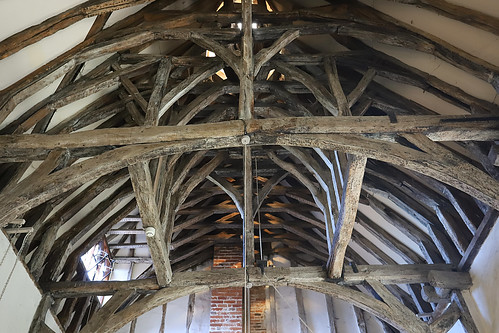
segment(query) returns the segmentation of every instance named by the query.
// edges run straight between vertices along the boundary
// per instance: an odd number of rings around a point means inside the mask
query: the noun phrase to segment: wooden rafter
[[[364,44],[372,41],[430,54],[499,89],[499,68],[432,35],[356,1],[305,9],[299,2],[259,1],[243,0],[241,6],[219,1],[196,1],[183,10],[169,10],[175,0],[157,0],[112,25],[105,24],[114,10],[150,2],[145,0],[94,0],[86,2],[0,42],[0,60],[85,18],[97,16],[85,40],[0,92],[0,189],[1,227],[22,218],[31,234],[25,237],[7,229],[17,246],[25,242],[29,270],[39,282],[56,281],[45,288],[56,297],[55,309],[67,298],[82,297],[65,301],[60,316],[67,331],[112,332],[154,306],[163,305],[163,330],[166,302],[183,295],[216,287],[269,284],[311,289],[346,300],[354,304],[360,330],[365,329],[364,310],[376,315],[387,333],[392,332],[390,325],[403,332],[445,332],[460,316],[467,330],[477,331],[460,293],[438,294],[435,288],[469,289],[469,266],[497,218],[499,198],[493,141],[498,139],[498,106]],[[117,262],[130,263],[129,278],[135,263],[152,263],[138,281],[75,284],[71,279],[83,279],[78,257],[105,236],[114,255],[121,248],[131,249],[127,256],[116,257]],[[206,261],[214,244],[239,244],[244,243],[244,265],[250,269],[246,277],[240,269],[217,273],[210,272],[178,273]],[[262,242],[269,254],[278,254],[308,268],[281,270],[268,268],[264,279],[254,267],[254,216],[261,211]],[[385,87],[387,81],[420,89],[472,116],[436,116],[440,111],[413,101]],[[353,228],[359,202],[370,206],[389,223],[407,235],[421,250],[422,256],[360,210],[358,214],[359,230]],[[418,6],[463,21],[466,9],[442,1],[397,1]],[[470,9],[467,23],[493,33],[498,20]],[[123,220],[138,204],[143,226],[155,228],[156,235],[142,242],[135,222]],[[312,49],[309,36],[334,39],[350,50],[322,53],[326,48]],[[54,93],[25,110],[18,105],[62,77]],[[354,250],[358,245],[384,265],[366,266],[366,260]],[[104,308],[97,310],[94,294],[115,294]],[[362,167],[346,172],[346,153],[352,154]],[[107,188],[115,188],[95,207],[89,203]],[[259,177],[255,192],[252,159],[258,159]],[[137,247],[149,247],[152,256],[134,256]],[[395,205],[414,217],[410,222],[390,206]],[[452,271],[450,265],[427,266],[422,263],[453,263],[461,272]],[[433,312],[428,323],[415,318],[418,311],[422,316]],[[199,49],[214,51],[219,58],[207,58]],[[412,265],[397,265],[393,252]],[[37,161],[43,162],[32,174],[24,176]],[[70,116],[63,119],[64,107],[73,108]],[[330,261],[325,272],[314,266]],[[343,268],[344,258],[358,266]],[[213,74],[225,68],[226,79]],[[392,284],[408,283],[408,291]],[[242,18],[242,30],[232,26]],[[102,55],[108,58],[92,68]],[[77,101],[88,103],[76,110]],[[323,212],[326,223],[317,218]],[[434,310],[429,302],[439,302]]]

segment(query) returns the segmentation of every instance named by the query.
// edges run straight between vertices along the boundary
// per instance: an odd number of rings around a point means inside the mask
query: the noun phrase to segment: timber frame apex
[[[69,26],[82,36],[66,42],[64,53],[47,56],[43,65],[24,76],[6,78],[12,83],[0,90],[0,226],[20,253],[33,277],[49,297],[43,298],[32,327],[47,329],[40,318],[51,307],[65,332],[113,332],[152,308],[185,295],[226,286],[288,286],[312,290],[351,302],[358,313],[369,312],[378,318],[385,332],[446,333],[459,318],[468,333],[478,332],[460,291],[471,287],[469,268],[499,216],[499,104],[492,94],[499,91],[499,64],[473,51],[465,40],[446,41],[436,29],[407,23],[397,10],[389,13],[358,1],[327,1],[318,6],[306,1],[266,0],[223,1],[219,0],[89,0],[47,19],[26,23],[27,27],[0,42],[0,65],[22,63],[24,51],[58,39]],[[437,12],[447,18],[441,24],[471,25],[476,39],[499,35],[499,18],[447,2],[397,1],[399,9]],[[112,261],[128,268],[127,281],[88,281],[80,256],[100,243]],[[215,246],[242,246],[242,269],[197,271],[196,267],[210,263]],[[292,267],[254,268],[255,258],[287,260]],[[443,64],[449,74],[437,71],[433,62],[416,65],[402,53]],[[108,305],[96,306],[95,296],[113,295]],[[117,9],[124,15],[115,21],[112,15]]]

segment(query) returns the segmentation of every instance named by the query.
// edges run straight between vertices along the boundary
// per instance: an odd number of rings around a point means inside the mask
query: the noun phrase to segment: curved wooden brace
[[[322,105],[334,116],[338,116],[338,107],[332,94],[321,84],[314,78],[311,75],[296,67],[285,63],[281,61],[272,61],[271,63],[275,66],[277,70],[283,74],[289,79],[295,80],[301,83],[308,88],[311,92]]]
[[[243,194],[224,178],[215,175],[211,175],[207,177],[207,179],[224,191],[232,200],[241,216],[244,216],[244,209],[242,201],[243,197]]]
[[[266,197],[272,190],[276,186],[290,174],[286,171],[282,171],[275,174],[272,178],[267,181],[263,187],[259,190],[258,195],[253,198],[253,218],[255,218],[258,212]]]
[[[385,303],[358,291],[332,283],[326,282],[312,282],[304,283],[283,281],[285,282],[276,281],[262,276],[259,282],[252,281],[253,285],[270,285],[274,287],[287,286],[314,291],[340,299],[350,303],[362,309],[387,322],[402,332],[416,332],[420,333],[429,332],[429,327],[422,322],[418,328],[410,327],[407,325],[410,320],[399,315],[399,313]],[[95,333],[111,333],[115,332],[129,322],[156,307],[188,295],[207,291],[211,289],[233,287],[244,287],[244,278],[237,279],[232,276],[220,276],[218,281],[206,285],[202,285],[183,287],[172,287],[164,288],[145,298],[133,304],[121,311],[108,317],[106,321]],[[418,320],[414,314],[414,321]]]
[[[242,70],[240,64],[240,58],[235,54],[233,50],[228,48],[211,38],[199,33],[193,32],[190,39],[196,44],[203,48],[204,48],[213,52],[225,62],[229,66],[236,72],[239,77],[243,76]]]

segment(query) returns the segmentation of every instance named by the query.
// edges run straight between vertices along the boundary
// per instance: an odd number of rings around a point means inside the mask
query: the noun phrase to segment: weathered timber
[[[282,160],[276,156],[273,152],[269,152],[268,155],[271,160],[283,169],[291,174],[309,190],[316,204],[321,210],[325,215],[326,213],[325,202],[323,197],[319,191],[319,188],[304,174],[299,170],[297,166],[291,163]]]
[[[307,324],[307,317],[306,315],[302,289],[296,288],[295,291],[295,295],[298,311],[298,316],[300,324],[300,332],[303,333],[310,333],[309,328]]]
[[[189,294],[188,306],[186,320],[186,333],[189,333],[193,318],[195,306],[196,299],[196,295],[195,294],[191,294],[190,296]]]
[[[374,279],[386,284],[430,283],[429,272],[444,272],[450,276],[456,273],[456,282],[448,281],[458,289],[462,287],[469,288],[467,284],[458,285],[462,278],[469,279],[469,275],[465,276],[461,273],[452,271],[452,266],[444,264],[434,265],[358,265],[359,273],[354,273],[351,268],[345,270],[343,280],[338,283],[345,286],[362,284],[366,279]],[[50,282],[41,286],[55,298],[69,298],[93,295],[110,295],[118,291],[129,290],[135,290],[139,292],[146,292],[165,288],[160,287],[155,279],[143,279],[127,281],[105,281],[99,282],[83,281]],[[260,268],[248,267],[249,275],[249,282],[256,286],[267,285],[284,285],[294,283],[310,283],[328,281],[326,273],[321,267],[310,266],[308,267],[292,267],[284,268],[270,267],[265,269],[265,275],[261,276]],[[201,285],[208,285],[222,281],[232,281],[242,286],[244,282],[244,269],[222,269],[215,271],[204,271],[180,272],[173,274],[172,281],[168,288],[185,287]]]
[[[376,71],[371,68],[369,68],[358,83],[356,87],[349,93],[347,97],[348,103],[348,107],[350,108],[359,100],[369,84],[374,78],[376,74]]]
[[[335,59],[330,57],[326,57],[324,61],[324,65],[328,79],[330,88],[336,99],[338,111],[338,115],[349,116],[351,115],[351,110],[350,112],[349,104],[342,87],[340,82]]]
[[[259,210],[263,203],[263,202],[270,193],[274,187],[282,181],[289,173],[286,171],[281,171],[276,173],[273,177],[266,181],[264,186],[256,191],[256,195],[253,200],[253,217],[254,219]]]
[[[40,279],[54,279],[59,276],[69,256],[72,252],[73,247],[79,240],[90,240],[85,237],[90,231],[96,221],[100,221],[116,207],[124,201],[130,198],[133,193],[129,182],[126,182],[109,196],[109,197],[100,203],[75,225],[58,238],[54,243],[50,242],[51,237],[56,237],[57,233],[57,228],[52,228],[44,236],[45,242],[41,245],[46,245],[36,250],[42,255],[33,256],[33,260],[36,257],[43,259],[46,254],[49,249],[50,253],[46,260],[47,264],[44,269]],[[39,260],[37,264],[41,265]]]
[[[173,193],[178,192],[181,187],[188,176],[190,171],[195,168],[195,166],[199,164],[204,157],[205,157],[206,151],[199,151],[189,154],[185,154],[179,159],[175,165],[175,169],[173,171],[173,178],[169,189],[167,190]]]
[[[322,190],[315,194],[311,192],[317,205],[322,211],[324,215],[327,241],[329,249],[331,252],[334,235],[334,216],[338,216],[338,208],[334,203],[334,195],[332,192],[333,183],[331,177],[313,156],[315,156],[304,149],[302,149],[295,147],[283,147],[287,150],[300,160],[300,161],[314,177],[318,182]]]
[[[433,277],[440,273],[447,274],[450,278],[442,282],[446,287],[455,286],[459,289],[466,289],[470,287],[469,275],[465,275],[461,276],[461,273],[452,271],[453,266],[446,264],[433,264],[429,265],[417,264],[409,264],[407,265],[358,265],[358,272],[354,273],[351,267],[345,267],[345,270],[342,283],[348,285],[357,284],[366,279],[372,278],[380,281],[384,284],[400,284],[429,283],[435,287],[442,287],[437,280]],[[453,281],[449,280],[456,279]]]
[[[406,262],[410,264],[421,263],[423,262],[422,258],[399,240],[388,232],[383,228],[375,223],[375,222],[365,215],[358,211],[356,221],[370,232],[375,237],[393,251],[403,258]]]
[[[385,265],[393,265],[398,264],[393,258],[363,235],[361,233],[354,229],[351,237],[352,241],[356,243],[362,247],[382,264]]]
[[[461,22],[495,34],[499,34],[499,20],[495,17],[489,15],[472,9],[467,7],[460,6],[444,0],[431,1],[425,0],[394,0],[397,2],[407,4],[414,5]]]
[[[5,58],[20,50],[73,24],[85,18],[106,13],[136,5],[146,2],[150,2],[152,0],[110,0],[102,1],[88,1],[82,4],[76,6],[50,18],[40,23],[15,34],[4,40],[0,44],[0,59]]]
[[[94,299],[91,297],[88,297],[84,298],[80,298],[76,304],[74,314],[71,320],[69,325],[66,330],[67,333],[76,333],[79,329],[84,319],[91,300]]]
[[[401,303],[399,301],[382,283],[376,280],[367,280],[367,282],[381,298],[390,308],[392,313],[404,318],[406,328],[404,329],[408,332],[427,332],[428,330],[425,323],[419,319],[416,315]]]
[[[164,94],[165,87],[166,87],[172,66],[171,58],[161,59],[159,66],[156,76],[155,83],[154,87],[147,105],[146,111],[146,115],[144,125],[147,126],[157,126],[159,122],[159,113],[160,103]]]
[[[233,50],[206,36],[198,33],[192,33],[190,37],[191,40],[198,45],[203,48],[211,51],[215,53],[219,57],[229,66],[240,76],[242,75],[242,69],[240,65],[240,61],[239,57],[235,54]]]
[[[171,285],[170,287],[159,290],[145,300],[138,301],[132,305],[112,316],[101,326],[97,332],[113,332],[140,315],[155,307],[166,303],[179,297],[203,291],[207,291],[209,287],[213,288],[243,286],[244,284],[244,274],[243,269],[232,269],[221,273],[212,271],[210,272],[189,272],[189,278],[203,284],[195,284],[190,286],[186,286],[186,281],[180,282],[178,286]],[[262,276],[258,268],[249,268],[251,276],[257,276],[252,281],[253,285],[264,285],[269,284],[276,286],[288,285],[304,289],[309,289],[337,297],[343,300],[348,301],[361,308],[388,322],[397,328],[411,332],[420,332],[417,330],[411,330],[406,324],[411,321],[406,318],[401,318],[398,312],[393,310],[393,308],[380,301],[376,300],[361,293],[332,283],[324,282],[304,282],[304,277],[297,277],[291,281],[287,279],[282,279],[282,275],[273,277]],[[302,275],[310,268],[295,268],[292,270],[301,270],[300,275]],[[175,283],[175,276],[172,282]],[[212,278],[207,278],[208,274]]]
[[[241,42],[241,52],[239,77],[240,81],[239,103],[238,116],[239,119],[246,120],[254,118],[254,105],[255,101],[254,96],[254,85],[253,81],[254,77],[254,58],[253,51],[254,41],[253,36],[252,1],[242,0],[241,17],[242,15],[242,30],[243,34]]]
[[[120,257],[116,256],[112,258],[114,262],[119,264],[120,263],[135,263],[133,264],[139,263],[143,263],[152,264],[153,262],[152,258],[144,257]]]
[[[247,145],[243,146],[244,164],[244,186],[243,209],[244,209],[243,220],[244,225],[243,232],[243,267],[249,267],[253,265],[255,261],[254,248],[254,234],[253,191],[253,173],[252,164],[251,147]]]
[[[397,187],[402,192],[420,202],[422,206],[427,207],[434,211],[455,246],[461,254],[465,251],[467,245],[471,239],[472,235],[465,228],[453,206],[438,195],[432,195],[424,185],[407,177],[404,173],[404,169],[400,174],[397,169],[393,169],[389,166],[377,167],[375,165],[369,169],[368,173],[374,175],[381,181],[386,181]]]
[[[478,169],[469,164],[463,163],[458,165],[443,162],[439,156],[435,156],[396,144],[382,141],[362,138],[351,135],[346,135],[288,134],[273,135],[253,134],[253,145],[266,145],[271,144],[315,147],[345,151],[403,166],[428,175],[457,188],[489,204],[499,208],[499,201],[495,181]],[[122,147],[82,162],[76,166],[66,168],[50,175],[29,189],[23,189],[23,191],[32,193],[21,198],[17,195],[9,194],[10,200],[2,200],[5,208],[9,206],[15,210],[10,213],[14,216],[3,216],[6,222],[23,211],[29,209],[31,205],[45,201],[56,193],[71,188],[103,174],[121,168],[134,161],[156,157],[174,152],[227,147],[233,147],[241,145],[238,138],[231,135],[243,134],[244,130],[241,122],[236,122],[232,128],[226,128],[213,134],[217,139],[188,140],[181,143],[177,142],[147,145]],[[70,173],[73,169],[78,169],[79,178],[61,176]],[[207,133],[190,133],[191,136],[204,137]],[[210,125],[211,129],[217,128],[220,124]],[[224,137],[228,131],[232,134]],[[44,187],[42,192],[42,182]]]
[[[478,333],[479,331],[472,317],[469,309],[463,296],[461,291],[454,291],[451,298],[453,302],[457,304],[461,312],[461,316],[460,321],[464,328],[467,333]]]
[[[240,190],[235,187],[228,181],[224,178],[212,175],[211,175],[206,178],[210,181],[221,188],[232,200],[236,206],[241,216],[244,216],[244,202],[240,202],[242,197],[244,201],[243,194]]]
[[[399,36],[406,35],[407,39],[403,44],[418,50],[435,55],[441,59],[449,62],[455,66],[471,73],[477,77],[490,83],[497,91],[499,88],[499,83],[496,79],[498,72],[497,67],[462,50],[441,39],[405,23],[401,22],[366,5],[357,2],[350,7],[352,12],[363,16],[372,22],[383,22],[388,26],[392,26],[391,30]],[[397,43],[397,41],[386,39],[382,42],[391,43]],[[346,29],[345,34],[350,34],[349,29]],[[414,44],[410,45],[409,39],[412,39]],[[367,33],[363,38],[369,38]]]
[[[196,174],[191,177],[180,187],[179,192],[179,198],[177,203],[176,210],[178,210],[179,206],[185,201],[190,193],[211,173],[212,173],[215,168],[223,162],[226,157],[226,152],[220,150],[210,161],[199,168]]]
[[[135,291],[124,290],[116,292],[95,314],[94,314],[88,324],[84,326],[82,330],[79,331],[82,333],[92,333],[96,331],[100,325],[106,318],[114,313]]]
[[[29,333],[34,333],[43,332],[42,328],[45,323],[45,319],[46,315],[50,308],[53,302],[53,299],[50,295],[44,294],[41,299],[34,315],[29,329]]]
[[[59,68],[65,64],[68,58],[72,55],[76,53],[76,51],[73,51],[67,54],[66,54],[55,61],[53,61],[51,65],[46,67],[52,70],[49,70],[41,71],[43,74],[43,76],[49,75],[53,73],[53,71]],[[13,92],[12,95],[14,95],[18,92],[24,88],[18,86],[20,86],[27,85],[24,82],[32,83],[33,79],[38,79],[36,78],[41,76],[39,75],[32,75],[30,79],[28,80],[24,80],[23,84],[18,84],[17,86],[19,87],[13,87],[12,89],[8,89]],[[136,43],[144,43],[144,40],[155,38],[154,37],[152,33],[143,34],[145,33],[139,33],[140,37],[136,38]],[[459,63],[463,66],[466,66],[473,67],[474,63],[472,62],[476,59],[473,59],[467,63],[467,59],[461,60],[463,59],[458,59]],[[93,54],[99,53],[94,50],[92,48],[86,52],[82,52],[84,53],[79,55],[82,57],[91,57],[92,53]],[[109,50],[113,48],[119,48],[117,44],[113,45],[112,42],[111,45],[107,45],[103,48]],[[355,35],[356,31],[352,32],[351,29],[343,29],[345,30],[341,33]],[[337,24],[336,27],[333,26],[326,29],[323,26],[323,32],[329,31],[333,31],[337,28]],[[308,29],[303,29],[301,30],[305,30],[300,33],[308,33],[312,32],[316,33],[318,31],[314,31],[314,29],[309,29],[309,31],[305,31]],[[177,36],[181,36],[183,38],[188,38],[188,33],[179,33],[181,34],[177,34]],[[133,38],[130,38],[131,36],[125,36],[129,38],[119,37],[125,40],[127,40],[129,44]],[[275,32],[278,33],[282,33],[283,29],[279,29]],[[448,54],[450,50],[445,50],[445,47],[444,49],[441,53],[447,52]],[[84,46],[80,46],[75,50],[81,50]],[[8,95],[12,94],[8,94],[6,100],[6,104],[9,99]],[[268,32],[263,31],[263,33],[269,35]],[[266,30],[269,28],[262,28],[262,30]],[[456,53],[460,55],[463,53],[457,52]],[[268,37],[273,38],[273,34]],[[89,45],[91,41],[84,45]],[[317,16],[317,13],[312,14]],[[296,25],[295,27],[291,27],[296,29]],[[166,36],[160,36],[164,38]],[[259,33],[257,36],[261,33],[259,31]],[[119,44],[118,40],[116,42]],[[288,31],[289,29],[290,27],[288,27]],[[451,61],[453,60],[455,59],[451,59]],[[475,70],[474,68],[475,72],[478,72]],[[483,79],[487,79],[486,77]],[[1,103],[2,105],[5,103]],[[78,59],[81,61],[83,60]],[[356,28],[359,29],[359,27]],[[364,29],[366,29],[365,26]],[[109,29],[112,30],[114,29]],[[103,50],[98,50],[101,51]],[[446,57],[449,58],[451,57]]]
[[[159,333],[165,333],[165,323],[167,307],[167,303],[166,303],[162,305],[162,310],[161,323],[159,331]]]
[[[433,319],[429,324],[431,332],[434,333],[447,333],[451,329],[461,316],[461,312],[459,308],[453,301],[450,306],[438,317]]]
[[[420,243],[424,245],[423,251],[432,250],[426,245],[434,243],[441,257],[448,263],[456,263],[461,259],[458,251],[447,235],[440,221],[428,208],[413,198],[413,195],[408,195],[397,187],[390,184],[381,182],[375,183],[371,182],[369,175],[364,182],[364,188],[371,193],[379,195],[391,201],[399,207],[404,210],[421,223],[421,226],[427,228],[431,239],[431,242],[423,241]],[[420,239],[425,239],[428,237],[424,236]],[[438,260],[438,256],[435,258]]]
[[[174,250],[186,244],[194,241],[202,236],[215,230],[216,228],[213,226],[206,226],[208,227],[203,227],[198,229],[192,233],[188,236],[176,241],[170,243],[168,247]]]
[[[285,63],[281,61],[272,61],[271,64],[276,67],[277,70],[286,76],[286,78],[300,82],[310,90],[314,95],[319,102],[334,116],[338,116],[338,109],[336,104],[334,104],[335,99],[323,85],[318,82],[309,74],[300,69]]]
[[[137,206],[135,200],[131,200],[130,202],[117,212],[104,221],[99,228],[86,238],[85,243],[84,243],[74,250],[68,258],[68,263],[74,263],[72,264],[66,264],[66,266],[63,278],[60,280],[64,280],[67,276],[72,276],[72,273],[79,262],[81,255],[85,253],[93,246],[102,240],[107,230],[120,221],[126,216],[130,214]]]
[[[498,210],[493,209],[489,208],[475,234],[467,249],[459,263],[459,269],[463,271],[468,271],[471,266],[481,247],[487,238],[487,237],[499,218],[499,214]]]
[[[364,311],[359,308],[354,306],[353,308],[357,323],[357,325],[359,329],[359,333],[367,333],[366,321],[364,315]]]
[[[337,324],[336,324],[338,316],[335,315],[335,311],[334,306],[333,299],[331,296],[327,295],[325,296],[326,300],[326,305],[327,309],[329,326],[330,330],[330,333],[337,333]]]
[[[261,50],[255,55],[254,60],[255,65],[254,66],[254,77],[258,74],[262,66],[266,63],[275,55],[294,40],[299,37],[299,33],[298,29],[293,31],[287,31],[269,47]]]
[[[208,63],[199,69],[172,89],[162,97],[159,110],[158,111],[158,118],[160,119],[166,113],[169,108],[183,96],[187,93],[195,86],[202,81],[215,74],[219,70],[224,66],[220,63],[214,64]]]
[[[197,97],[190,103],[181,110],[175,118],[171,122],[172,125],[185,125],[198,113],[215,101],[219,97],[225,94],[232,92],[236,92],[235,86],[225,84],[219,85],[217,84],[208,89]]]
[[[167,249],[162,225],[161,225],[155,199],[148,161],[143,161],[129,166],[130,175],[140,213],[142,218],[142,222],[145,228],[150,227],[154,228],[155,234],[151,237],[146,237],[153,261],[159,285],[164,286],[170,284],[172,273],[169,258],[169,250]]]
[[[386,115],[375,117],[349,117],[345,118],[323,117],[264,119],[246,120],[246,133],[277,132],[291,134],[379,134],[394,135],[400,133],[422,133],[428,136],[432,141],[461,141],[465,140],[486,141],[498,139],[499,118],[495,117],[477,116],[397,116],[397,123],[392,123]],[[209,136],[216,137],[231,135],[236,135],[243,132],[241,123],[237,121],[230,121],[217,124],[205,124],[181,126],[170,126],[158,128],[150,127],[139,131],[135,128],[106,129],[89,131],[78,133],[54,135],[49,136],[41,134],[21,135],[6,135],[0,136],[1,156],[9,156],[7,150],[71,148],[95,146],[107,146],[184,140],[202,138]]]
[[[340,209],[338,221],[334,235],[332,252],[328,261],[328,276],[335,278],[340,278],[342,274],[345,252],[351,237],[357,212],[358,205],[367,158],[361,156],[353,155],[351,158],[346,175],[346,183],[343,194],[343,200]]]
[[[438,288],[453,289],[468,289],[472,284],[471,277],[465,273],[463,276],[461,272],[453,272],[449,275],[448,272],[436,271],[430,271],[428,275],[429,280],[429,284],[433,286]]]

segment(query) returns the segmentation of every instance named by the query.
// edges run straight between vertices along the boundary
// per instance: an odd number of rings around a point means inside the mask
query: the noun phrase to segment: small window
[[[88,252],[81,256],[81,259],[85,267],[88,280],[93,281],[103,281],[108,280],[110,275],[112,271],[114,262],[111,260],[108,246],[103,240],[91,248]]]

